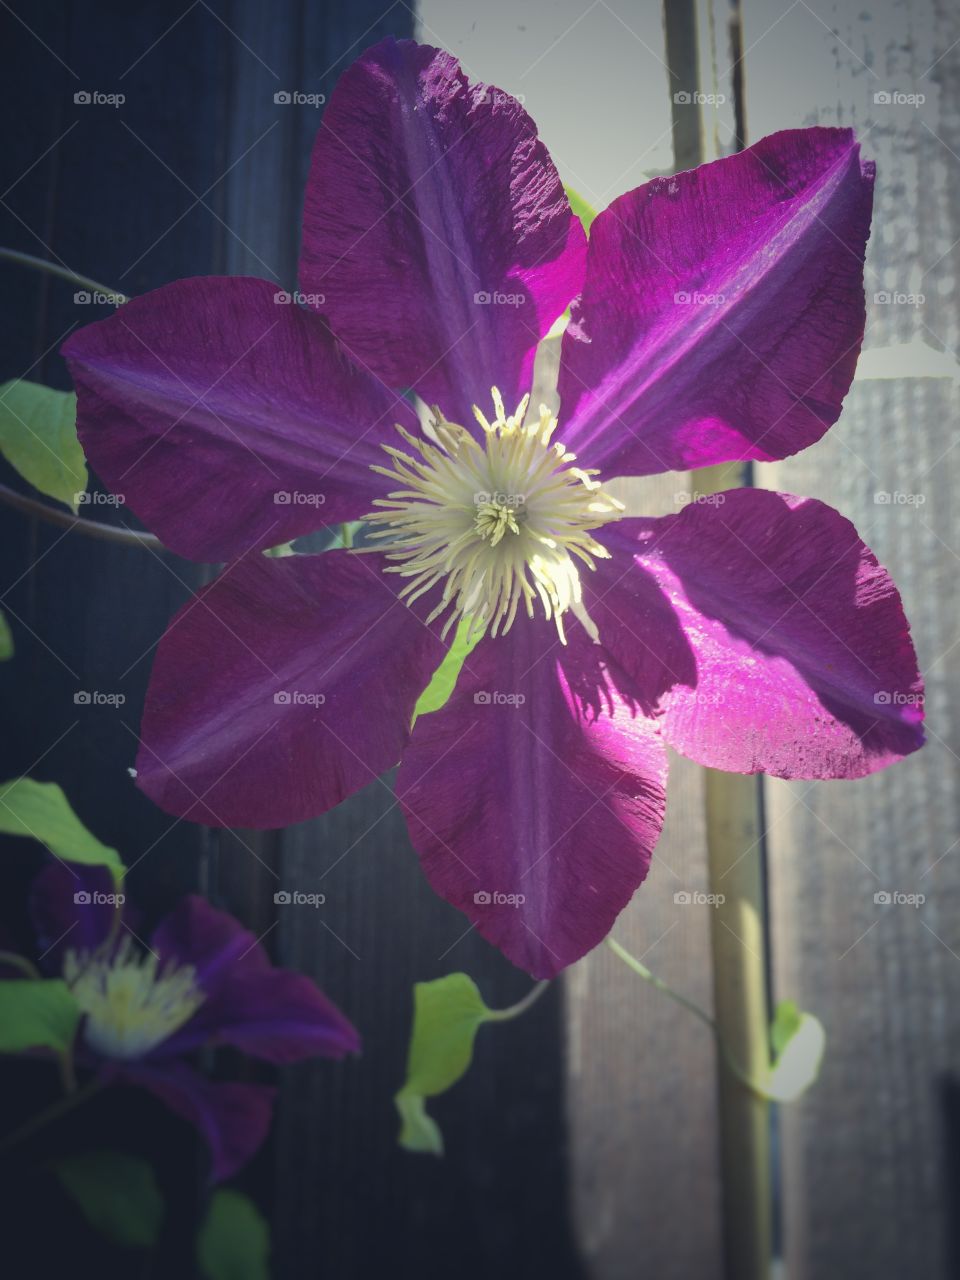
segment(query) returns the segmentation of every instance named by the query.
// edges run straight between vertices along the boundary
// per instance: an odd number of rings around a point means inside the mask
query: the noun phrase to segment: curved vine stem
[[[27,958],[17,953],[5,950],[0,950],[0,968],[5,966],[19,970],[28,979],[37,981],[41,979],[41,974],[34,964]]]
[[[24,252],[0,246],[0,258],[34,270],[40,271],[60,278],[94,292],[108,294],[120,304],[129,300],[127,296],[91,278],[75,272],[61,265]]]
[[[749,1090],[765,1101],[770,1101],[770,1094],[744,1070],[734,1056],[713,1017],[698,1005],[674,990],[661,979],[657,977],[638,959],[628,951],[611,935],[606,940],[608,946],[630,969],[656,989],[695,1016],[711,1030],[727,1068],[735,1078]]]
[[[44,502],[20,494],[6,486],[0,484],[0,502],[29,516],[38,518],[56,526],[94,538],[122,545],[164,550],[163,544],[155,535],[130,529],[118,528],[92,521],[52,507]]]
[[[535,984],[527,994],[519,1002],[500,1010],[490,1010],[486,1016],[485,1021],[506,1021],[520,1016],[528,1010],[543,994],[550,985],[549,980],[541,980]]]

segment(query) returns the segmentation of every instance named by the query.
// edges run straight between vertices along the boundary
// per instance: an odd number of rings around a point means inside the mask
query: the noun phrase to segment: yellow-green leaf
[[[587,235],[589,235],[590,228],[597,215],[597,211],[577,192],[569,186],[565,190],[573,212],[580,220]]]
[[[34,1049],[49,1049],[58,1054],[64,1054],[72,1044],[80,1014],[79,1008],[66,983],[59,979],[0,979],[0,1053],[19,1053]]]
[[[461,670],[467,658],[481,638],[482,631],[475,632],[473,638],[469,638],[470,622],[464,619],[458,625],[453,642],[433,676],[427,687],[420,696],[414,710],[414,723],[418,716],[439,710],[444,706],[452,695]]]
[[[28,778],[22,778],[0,785],[0,833],[35,838],[61,859],[86,865],[107,866],[118,884],[123,877],[125,868],[116,850],[100,842],[81,822],[73,811],[60,787],[52,783],[40,783]]]
[[[14,652],[14,645],[12,633],[10,629],[9,624],[4,614],[0,613],[0,661],[7,660],[13,656]]]
[[[22,380],[14,380],[0,385],[0,453],[37,490],[77,510],[80,495],[86,490],[88,479],[86,464],[76,431],[76,395]]]
[[[476,1031],[493,1013],[485,1004],[474,982],[465,973],[454,973],[433,981],[415,984],[413,1029],[409,1048],[406,1081],[394,1099],[402,1122],[399,1142],[409,1150],[440,1155],[443,1151],[442,1136],[438,1127],[425,1111],[424,1100],[446,1091],[464,1075],[471,1064]]]
[[[763,1092],[772,1100],[780,1102],[794,1101],[810,1088],[817,1079],[825,1050],[826,1038],[823,1026],[814,1015],[800,1011],[793,1001],[783,1001],[778,1004],[771,1030],[771,1040],[775,1058]]]

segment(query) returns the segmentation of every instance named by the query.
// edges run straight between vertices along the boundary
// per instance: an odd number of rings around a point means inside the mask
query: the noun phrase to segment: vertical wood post
[[[715,1018],[720,1032],[740,1065],[753,1077],[762,1078],[769,1061],[763,831],[760,779],[706,770],[705,811],[710,892],[723,899],[711,914]],[[733,1078],[718,1055],[718,1089],[726,1271],[731,1280],[768,1280],[772,1249],[771,1159],[769,1106]],[[736,54],[725,47],[710,0],[667,0],[664,7],[667,57],[672,91],[717,94],[722,87],[715,83],[719,58],[725,66],[736,63]],[[716,130],[705,127],[703,107],[673,101],[675,157],[679,170],[716,158]],[[749,470],[738,463],[693,472],[692,493],[709,495],[748,481]],[[734,103],[737,120],[743,116]]]

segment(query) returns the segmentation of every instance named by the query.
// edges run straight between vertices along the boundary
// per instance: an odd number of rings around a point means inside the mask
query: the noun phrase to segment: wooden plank
[[[949,381],[908,379],[856,383],[838,425],[815,447],[781,464],[757,468],[765,485],[825,499],[850,517],[900,585],[926,677],[930,741],[920,755],[864,782],[768,784],[775,987],[779,996],[794,996],[822,1017],[829,1037],[822,1080],[803,1104],[783,1110],[783,1214],[787,1267],[792,1279],[955,1275],[955,1166],[945,1159],[946,1125],[955,1128],[955,1093],[942,1085],[954,1079],[960,1050],[960,1024],[955,1014],[960,979],[960,886],[957,839],[957,594],[955,590],[960,533],[954,496],[957,479],[957,390]],[[783,127],[813,123],[854,125],[879,171],[867,276],[868,349],[916,341],[956,353],[958,336],[958,200],[960,12],[931,0],[864,5],[842,0],[829,7],[744,0],[747,112],[752,138]],[[875,892],[925,893],[923,907],[876,905]],[[926,294],[922,306],[874,303],[881,291]],[[925,94],[920,107],[875,102],[875,93]],[[924,357],[915,352],[906,363],[919,373]],[[878,503],[877,494],[921,496]]]

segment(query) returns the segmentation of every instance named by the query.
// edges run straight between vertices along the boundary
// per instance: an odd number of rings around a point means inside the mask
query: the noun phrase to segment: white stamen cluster
[[[91,1048],[107,1057],[125,1060],[138,1058],[171,1035],[189,1020],[205,998],[196,981],[195,971],[192,966],[167,965],[161,970],[155,954],[140,955],[128,936],[114,950],[90,953],[68,951],[64,959],[63,976],[82,1011],[86,1014],[84,1037]]]
[[[537,418],[524,425],[529,397],[524,397],[514,414],[507,416],[499,390],[492,388],[496,417],[490,424],[477,407],[473,410],[485,437],[481,444],[462,426],[447,421],[436,407],[431,430],[435,441],[417,438],[398,424],[397,430],[414,454],[384,445],[394,465],[372,468],[400,486],[373,504],[379,509],[364,517],[378,527],[371,537],[383,540],[387,559],[398,562],[386,570],[411,579],[399,595],[410,603],[443,581],[442,599],[430,615],[430,621],[451,610],[443,629],[444,637],[459,618],[470,618],[472,631],[488,627],[492,636],[509,632],[521,602],[531,618],[538,597],[547,619],[553,618],[564,642],[563,613],[582,601],[578,561],[594,569],[594,558],[608,558],[608,553],[589,532],[622,516],[623,505],[602,490],[593,472],[572,465],[576,456],[551,439],[558,424],[544,405]]]

